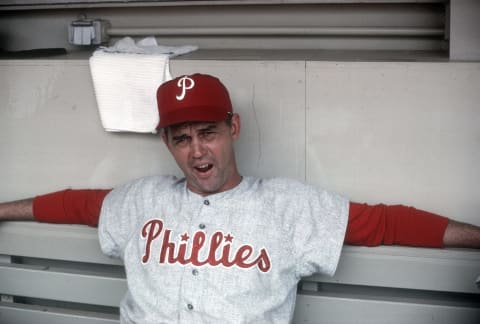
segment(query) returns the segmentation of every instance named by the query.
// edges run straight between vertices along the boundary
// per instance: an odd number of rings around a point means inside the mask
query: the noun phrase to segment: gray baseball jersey
[[[99,237],[102,250],[105,254],[123,259],[127,275],[128,291],[120,306],[122,323],[289,323],[292,318],[296,294],[296,286],[301,277],[314,273],[333,274],[338,262],[344,238],[348,215],[348,200],[338,195],[289,179],[261,179],[246,177],[234,189],[204,197],[188,190],[184,179],[160,176],[144,178],[114,190],[108,194],[103,204],[99,226]]]

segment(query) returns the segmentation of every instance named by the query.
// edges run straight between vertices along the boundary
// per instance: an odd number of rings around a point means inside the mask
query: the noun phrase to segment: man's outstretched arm
[[[456,221],[410,207],[378,205],[372,206],[351,202],[350,206],[349,221],[345,241],[348,244],[370,246],[389,244],[432,247],[457,247],[480,248],[480,227]],[[44,222],[86,224],[92,226],[97,226],[101,207],[104,198],[111,189],[105,190],[66,190],[37,197],[33,199],[27,199],[4,203],[0,203],[0,221],[13,220],[34,220]]]
[[[480,227],[452,220],[445,217],[411,207],[400,205],[369,205],[350,202],[349,220],[345,239],[345,243],[355,245],[367,246],[390,245],[401,245],[423,247],[457,247],[480,248]]]
[[[102,205],[105,197],[112,189],[88,189],[74,190],[68,189],[47,194],[28,199],[10,202],[0,203],[0,221],[4,221],[31,220],[41,222],[72,224],[85,224],[91,226],[97,226]]]

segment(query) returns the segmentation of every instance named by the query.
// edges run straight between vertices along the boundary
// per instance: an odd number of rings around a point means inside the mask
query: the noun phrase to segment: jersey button
[[[200,230],[201,229],[205,229],[206,227],[206,225],[202,223],[200,224],[199,225]]]
[[[190,310],[194,310],[192,309],[194,308],[192,304],[187,304],[187,308]]]
[[[200,273],[199,272],[197,269],[193,269],[192,272],[193,275],[196,276]]]
[[[210,204],[209,200],[204,200],[204,204],[208,206]]]

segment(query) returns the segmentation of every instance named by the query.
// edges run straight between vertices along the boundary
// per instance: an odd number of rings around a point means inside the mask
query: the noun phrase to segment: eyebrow
[[[202,128],[198,129],[198,132],[202,132],[210,130],[215,129],[217,128],[217,124],[216,123],[214,124],[210,124]]]
[[[212,124],[208,124],[203,127],[196,130],[194,131],[199,132],[204,132],[216,129],[217,128],[218,128],[216,123],[210,123]],[[184,133],[176,136],[172,136],[172,140],[176,141],[178,140],[185,139],[189,137],[190,136]]]
[[[172,140],[175,141],[182,140],[188,138],[188,135],[186,134],[181,134],[183,135],[176,136],[172,136]]]

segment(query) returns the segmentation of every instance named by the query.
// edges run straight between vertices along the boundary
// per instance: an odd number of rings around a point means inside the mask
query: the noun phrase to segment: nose
[[[205,155],[206,149],[204,143],[202,143],[202,141],[195,137],[192,140],[190,143],[190,149],[192,157],[197,159],[203,157],[204,153]]]

